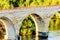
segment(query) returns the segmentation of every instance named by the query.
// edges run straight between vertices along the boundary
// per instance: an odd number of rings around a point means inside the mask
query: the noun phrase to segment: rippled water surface
[[[48,34],[48,38],[43,38],[36,36],[20,36],[20,40],[60,40],[60,32],[51,32]],[[6,39],[9,40],[15,40],[15,39]],[[19,40],[17,38],[16,40]],[[1,39],[0,38],[0,40],[1,40]]]
[[[20,36],[20,40],[60,40],[60,32],[51,32],[48,34],[48,38],[43,38],[36,36]]]

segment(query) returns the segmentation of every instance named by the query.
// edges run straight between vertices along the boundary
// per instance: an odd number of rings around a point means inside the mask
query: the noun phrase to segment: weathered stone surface
[[[41,26],[36,26],[38,27],[37,28],[38,32],[40,29],[40,27],[43,29],[43,32],[47,32],[48,30],[49,22],[51,18],[55,13],[55,12],[60,11],[60,6],[56,6],[54,7],[50,7],[38,8],[34,8],[24,9],[26,8],[22,9],[18,9],[6,10],[0,10],[0,18],[5,19],[7,20],[3,21],[6,23],[7,27],[6,27],[8,35],[7,34],[8,38],[16,38],[16,37],[19,33],[20,25],[25,17],[33,13],[34,13],[40,16],[44,22],[45,23],[41,22],[40,20],[41,24],[41,25]],[[37,21],[37,24],[39,25],[40,25],[40,24],[39,24],[38,23]],[[32,17],[33,17],[33,16],[32,15]]]

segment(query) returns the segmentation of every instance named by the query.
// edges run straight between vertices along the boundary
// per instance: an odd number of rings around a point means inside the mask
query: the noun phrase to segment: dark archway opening
[[[1,38],[0,39],[2,40],[15,39],[16,39],[16,31],[12,22],[9,18],[5,17],[0,17],[0,31],[3,31],[1,32],[0,33],[1,37],[0,35]]]
[[[20,30],[19,34],[21,34],[25,35],[22,33],[21,33],[21,29],[25,29],[23,32],[25,31],[25,30],[30,30],[32,35],[37,35],[41,32],[42,32],[46,31],[44,29],[44,24],[45,24],[42,18],[38,15],[34,13],[31,14],[25,17],[23,21],[22,22],[21,27],[20,25]],[[29,35],[31,33],[27,31],[24,33],[27,34],[25,33],[30,33],[26,35]],[[22,25],[23,25],[23,26],[22,27]],[[30,28],[31,29],[29,29],[29,28]],[[35,31],[32,31],[33,30]]]
[[[27,16],[26,16],[24,20],[22,22],[20,29],[20,33],[18,34],[22,35],[26,35],[24,36],[31,35],[35,35],[36,33],[36,27],[34,22],[31,16],[29,15]]]
[[[34,13],[30,14],[30,15],[26,16],[22,22],[22,24],[21,23],[20,30],[19,30],[20,31],[19,34],[21,36],[21,40],[25,40],[26,39],[27,40],[27,39],[30,40],[34,38],[35,40],[39,40],[40,38],[39,37],[45,37],[45,38],[48,37],[48,35],[47,32],[44,32],[45,31],[44,28],[45,26],[44,26],[45,23],[44,23],[43,19],[38,15]],[[29,37],[30,39],[28,39]],[[22,32],[21,32],[22,29]],[[23,30],[23,29],[25,29]],[[25,38],[23,39],[23,38]],[[29,24],[29,25],[28,25]],[[23,33],[22,32],[23,32]],[[26,36],[27,35],[27,36]]]
[[[6,36],[6,31],[5,26],[1,19],[0,20],[0,39],[4,39],[5,34]]]
[[[59,36],[60,34],[60,11],[59,11],[55,13],[52,17],[49,24],[49,34],[56,35],[54,36]]]

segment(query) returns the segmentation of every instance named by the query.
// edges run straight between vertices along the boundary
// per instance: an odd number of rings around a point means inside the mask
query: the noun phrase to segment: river
[[[54,32],[49,32],[49,33],[47,38],[43,38],[36,36],[23,36],[25,37],[21,36],[20,35],[20,40],[60,40],[60,31],[52,31]]]

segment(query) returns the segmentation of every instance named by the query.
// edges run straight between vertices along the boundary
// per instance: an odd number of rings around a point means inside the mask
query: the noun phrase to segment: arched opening
[[[1,28],[0,31],[2,31],[1,29],[3,29],[4,30],[3,33],[2,32],[0,32],[0,35],[1,35],[2,39],[7,39],[8,40],[8,39],[15,39],[16,36],[15,29],[13,24],[12,21],[6,17],[0,17],[0,26],[1,26]],[[3,34],[3,35],[2,35]],[[2,36],[3,36],[3,37]],[[1,38],[0,39],[1,39]]]
[[[45,32],[46,30],[44,30],[44,27],[45,25],[44,25],[45,23],[44,23],[43,19],[38,15],[37,14],[33,13],[25,17],[24,20],[22,21],[22,24],[21,23],[20,30],[19,30],[20,32],[19,33],[21,35],[22,34],[23,35],[27,34],[27,35],[35,35],[36,38],[37,38],[37,40],[39,39],[37,37],[40,35],[40,33],[42,33]],[[21,29],[23,33],[21,33]],[[27,23],[29,23],[29,25]],[[24,26],[22,26],[23,24]],[[23,29],[25,29],[24,31]],[[27,20],[27,19],[29,19]],[[28,21],[28,20],[30,20]],[[28,26],[27,25],[28,25]],[[23,27],[24,27],[24,28]],[[23,29],[22,29],[23,28]],[[24,33],[24,34],[23,34]],[[43,35],[43,34],[42,34]],[[37,37],[36,36],[37,36]]]
[[[43,19],[41,19],[43,18],[36,14],[31,14],[31,16],[33,19],[35,23],[36,27],[36,36],[38,36],[43,38],[47,38],[48,36],[48,32],[49,31],[45,30],[45,23]],[[37,38],[38,37],[36,37],[36,38]]]
[[[22,22],[20,29],[20,35],[24,35],[22,36],[26,35],[24,36],[29,35],[35,35],[36,31],[36,28],[34,27],[36,27],[34,22],[31,16],[29,15],[27,16],[26,16]]]
[[[5,34],[6,36],[6,31],[5,26],[0,18],[0,39],[4,39]]]
[[[49,34],[51,34],[56,36],[60,36],[60,11],[59,11],[55,13],[52,17],[49,24]],[[52,35],[50,35],[50,36],[51,36]]]

